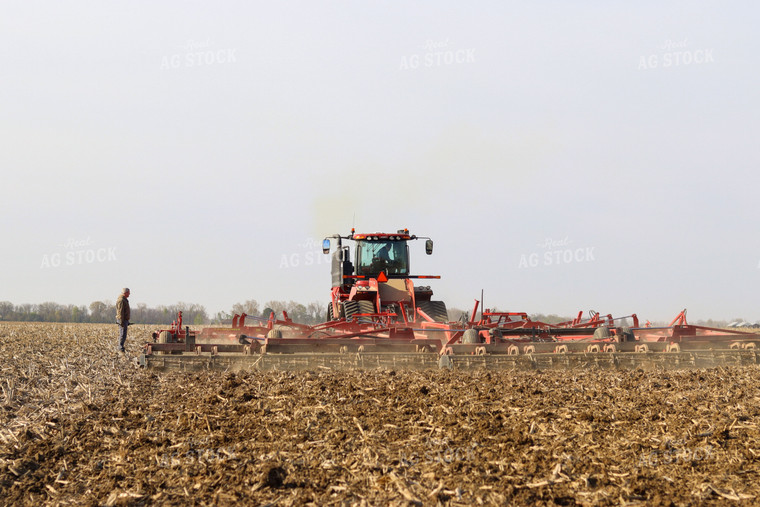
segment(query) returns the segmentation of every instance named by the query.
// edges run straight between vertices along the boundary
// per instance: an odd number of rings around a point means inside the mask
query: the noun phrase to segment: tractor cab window
[[[409,271],[406,241],[392,241],[361,241],[357,242],[357,253],[356,258],[358,275],[376,275],[383,271],[389,275],[408,275]]]

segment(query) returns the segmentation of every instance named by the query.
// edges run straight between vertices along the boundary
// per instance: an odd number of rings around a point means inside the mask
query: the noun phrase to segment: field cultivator
[[[755,364],[759,362],[760,334],[687,324],[685,309],[668,326],[652,327],[647,321],[642,326],[636,313],[618,318],[592,311],[585,317],[581,311],[573,320],[552,324],[533,320],[524,312],[477,311],[482,302],[476,301],[471,314],[455,321],[448,318],[445,302],[432,300],[433,293],[429,286],[415,286],[414,280],[440,278],[436,276],[410,275],[408,242],[425,238],[425,251],[429,256],[433,250],[432,239],[414,236],[405,229],[392,233],[333,235],[323,242],[323,253],[330,254],[332,238],[338,241],[332,257],[332,284],[325,322],[313,326],[293,322],[285,311],[279,320],[272,314],[268,319],[252,318],[254,325],[247,324],[248,315],[235,315],[229,327],[207,327],[197,331],[183,326],[181,313],[169,329],[155,331],[152,342],[146,343],[140,361],[144,367],[175,369],[264,369],[367,368],[419,369],[432,368],[540,368],[598,366],[627,367],[706,367],[722,364]],[[349,247],[342,245],[342,239],[356,242],[354,262],[350,260]]]
[[[140,358],[141,365],[152,368],[189,370],[208,369],[262,369],[374,368],[407,369],[448,368],[471,369],[598,367],[708,367],[724,364],[760,364],[760,334],[687,324],[684,310],[670,325],[661,327],[639,326],[636,315],[617,319],[592,312],[589,318],[554,325],[532,320],[524,313],[491,312],[486,309],[479,320],[440,322],[426,320],[409,323],[392,323],[385,314],[354,314],[349,321],[343,318],[312,326],[294,323],[285,314],[282,320],[270,319],[258,326],[246,326],[244,316],[236,316],[233,327],[207,327],[197,332],[177,325],[155,333],[155,342],[147,343]],[[627,319],[634,321],[631,327],[613,324],[626,323]]]

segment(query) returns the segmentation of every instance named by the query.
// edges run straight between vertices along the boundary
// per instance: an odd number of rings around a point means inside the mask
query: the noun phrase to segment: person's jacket
[[[130,319],[130,308],[128,300],[123,293],[117,300],[116,305],[116,319],[122,322],[128,322]]]

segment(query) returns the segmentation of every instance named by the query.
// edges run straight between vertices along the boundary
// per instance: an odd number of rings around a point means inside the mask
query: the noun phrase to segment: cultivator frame
[[[760,334],[687,324],[685,309],[667,327],[640,326],[636,314],[618,318],[593,312],[584,320],[581,313],[571,321],[555,324],[533,321],[523,312],[494,312],[487,310],[475,321],[479,302],[476,302],[469,321],[433,322],[423,319],[416,322],[391,322],[388,314],[354,314],[350,320],[342,318],[312,326],[294,323],[285,313],[280,321],[273,316],[255,326],[245,326],[246,315],[235,315],[232,327],[211,327],[196,331],[181,327],[181,314],[171,328],[154,333],[154,342],[147,343],[140,358],[141,365],[152,368],[189,370],[206,369],[260,369],[377,368],[410,369],[448,368],[466,369],[559,368],[587,366],[610,367],[707,367],[722,364],[757,364],[760,359]],[[611,326],[632,320],[633,326]]]

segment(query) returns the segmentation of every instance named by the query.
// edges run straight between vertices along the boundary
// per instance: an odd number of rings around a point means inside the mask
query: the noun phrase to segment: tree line
[[[231,323],[233,315],[247,313],[249,322],[258,319],[268,319],[273,311],[277,319],[282,319],[284,310],[293,321],[305,324],[315,324],[324,321],[326,314],[326,304],[315,302],[306,305],[293,301],[268,301],[261,306],[256,300],[252,299],[244,302],[234,304],[229,312],[219,312],[211,317],[203,305],[180,302],[174,305],[149,307],[144,303],[131,304],[131,322],[135,324],[168,325],[174,321],[179,311],[183,312],[183,323],[188,325],[223,324]],[[15,305],[8,301],[1,301],[0,306],[0,321],[82,323],[114,323],[116,316],[115,301],[94,301],[88,306],[46,302],[38,304],[23,304]]]
[[[0,305],[0,321],[43,322],[86,323],[115,323],[116,315],[115,301],[94,301],[89,306],[81,305],[65,305],[52,302],[46,302],[38,304],[24,304],[16,305],[4,300]],[[168,306],[160,305],[154,308],[150,307],[143,303],[131,304],[131,322],[137,324],[170,324],[176,317],[178,311],[183,311],[183,321],[190,324],[205,324],[208,320],[207,313],[203,305],[183,303]]]

